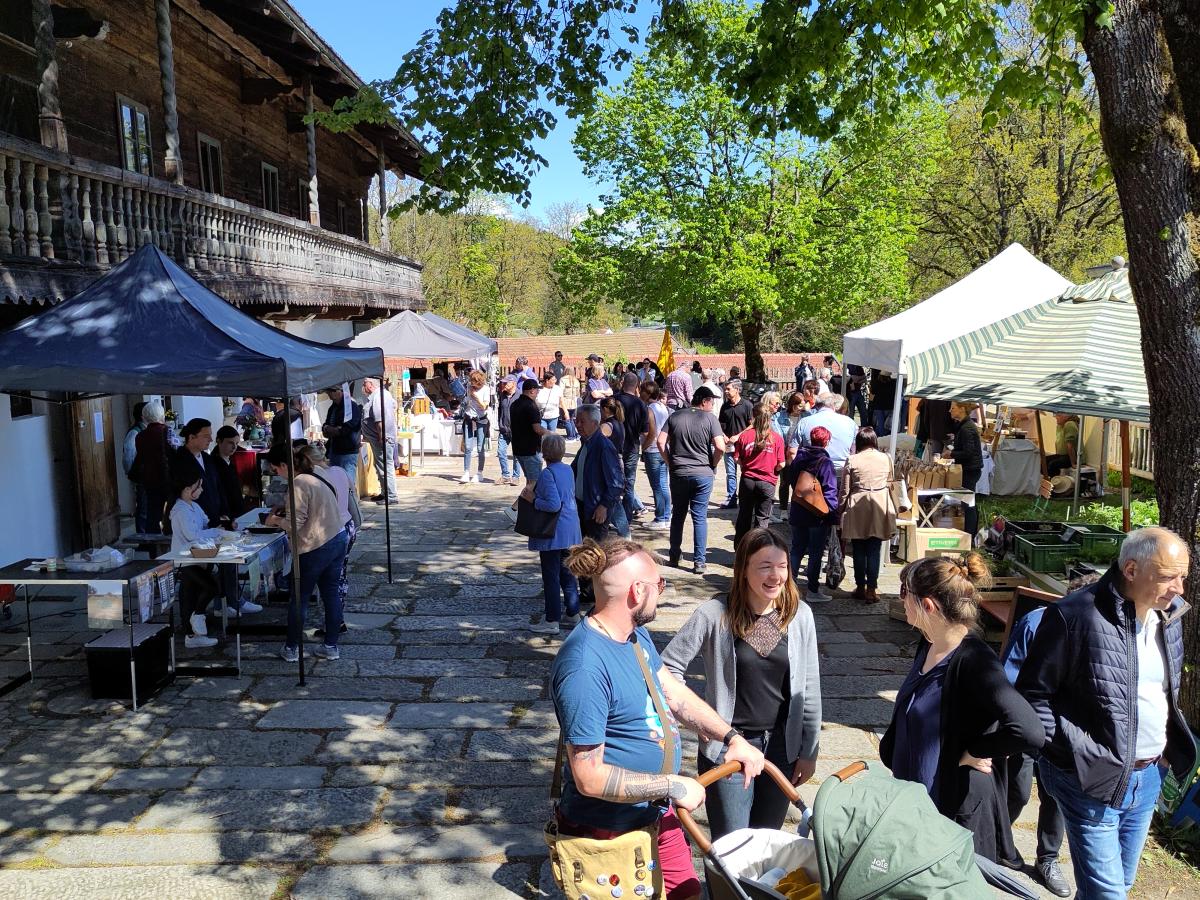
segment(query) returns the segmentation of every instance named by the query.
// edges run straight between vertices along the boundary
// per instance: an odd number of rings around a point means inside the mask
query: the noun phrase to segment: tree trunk
[[[743,341],[745,369],[742,376],[747,381],[759,383],[766,381],[765,365],[760,349],[760,342],[763,329],[763,313],[755,311],[738,321]]]
[[[1194,100],[1200,93],[1193,62],[1200,57],[1200,14],[1193,4],[1167,0],[1116,0],[1111,28],[1102,28],[1089,21],[1083,41],[1097,83],[1103,140],[1122,205],[1130,262],[1130,279],[1138,307],[1143,355],[1151,410],[1150,428],[1155,454],[1155,483],[1162,523],[1183,537],[1194,548],[1186,593],[1194,607],[1200,600],[1196,547],[1200,517],[1200,344],[1200,173],[1195,141],[1200,133],[1200,110]],[[1191,664],[1184,672],[1182,705],[1192,723],[1200,722],[1200,668]],[[1200,614],[1183,617],[1185,660],[1200,660]]]

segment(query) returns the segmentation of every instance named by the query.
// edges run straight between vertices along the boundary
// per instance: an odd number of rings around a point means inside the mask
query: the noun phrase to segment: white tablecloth
[[[1016,495],[1037,495],[1041,481],[1041,467],[1040,454],[1036,444],[1030,440],[1007,439],[1002,441],[994,458],[995,467],[990,488],[993,495],[1007,496]]]

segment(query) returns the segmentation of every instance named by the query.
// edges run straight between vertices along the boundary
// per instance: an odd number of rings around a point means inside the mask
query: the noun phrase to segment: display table
[[[1041,456],[1037,445],[1031,440],[1007,438],[1001,441],[993,457],[994,466],[989,493],[999,496],[1028,495],[1036,496],[1039,491],[1042,476],[1041,469]]]
[[[248,627],[242,624],[238,590],[238,568],[249,565],[263,556],[264,552],[274,549],[283,550],[279,545],[286,540],[286,534],[281,530],[266,534],[245,535],[235,544],[222,545],[217,556],[210,558],[195,558],[187,551],[169,552],[157,557],[159,561],[172,563],[176,568],[197,565],[216,565],[222,569],[221,583],[223,588],[221,612],[222,636],[228,635],[228,607],[233,604],[235,611],[236,665],[240,675],[240,638],[242,633],[267,634],[282,634],[285,630],[282,626],[265,624]],[[256,523],[259,510],[255,510],[238,519],[239,523],[252,516]]]
[[[0,585],[21,586],[26,608],[28,671],[0,686],[0,697],[33,680],[32,647],[32,624],[30,587],[85,587],[94,582],[120,583],[122,591],[122,599],[129,622],[129,647],[132,701],[134,710],[138,708],[137,674],[135,664],[136,620],[131,603],[141,589],[144,593],[147,587],[157,595],[159,588],[158,575],[170,572],[170,567],[157,560],[135,560],[123,566],[101,572],[71,572],[60,569],[53,572],[34,571],[27,569],[35,560],[26,559],[0,569]],[[158,607],[164,605],[160,596]]]
[[[953,498],[963,505],[975,507],[975,494],[972,490],[940,488],[930,488],[928,489],[918,489],[916,493],[918,502],[912,513],[916,518],[916,527],[921,528],[932,528],[936,516],[948,498]],[[921,508],[920,500],[932,497],[937,498],[933,506],[926,512]]]

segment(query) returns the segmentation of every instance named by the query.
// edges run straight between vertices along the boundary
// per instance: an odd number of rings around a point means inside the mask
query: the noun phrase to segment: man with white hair
[[[852,418],[841,414],[840,410],[843,398],[839,395],[827,391],[817,394],[815,411],[811,415],[801,418],[788,445],[788,459],[793,458],[799,446],[809,446],[811,431],[817,427],[825,427],[830,431],[831,439],[826,449],[839,476],[854,448],[858,427]]]
[[[1196,742],[1178,705],[1183,659],[1182,615],[1190,608],[1181,596],[1189,564],[1189,548],[1176,534],[1162,527],[1136,530],[1125,539],[1117,562],[1101,580],[1047,607],[1015,684],[1041,717],[1047,739],[1037,765],[1039,786],[1057,801],[1065,821],[1079,898],[1126,898],[1133,881],[1168,764],[1182,782],[1196,763]]]

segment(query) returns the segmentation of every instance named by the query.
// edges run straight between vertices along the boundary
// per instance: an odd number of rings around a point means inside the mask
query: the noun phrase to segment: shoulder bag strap
[[[654,680],[635,633],[631,646],[636,657],[655,709],[664,730],[664,753],[661,774],[670,775],[675,774],[679,761],[676,757],[676,746],[671,733],[671,724],[672,720],[663,700],[661,693]]]
[[[304,474],[310,474],[325,485],[334,494],[335,500],[338,495],[336,490],[333,485],[315,472]]]
[[[550,790],[550,797],[552,801],[560,800],[562,793],[563,769],[565,758],[565,737],[561,727],[559,733],[552,782]]]

